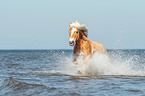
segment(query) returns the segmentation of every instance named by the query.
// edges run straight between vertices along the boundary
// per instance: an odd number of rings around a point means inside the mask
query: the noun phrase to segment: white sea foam
[[[89,76],[96,75],[121,75],[138,76],[145,76],[145,66],[137,64],[137,61],[138,57],[136,56],[127,56],[123,58],[122,57],[119,53],[117,54],[112,53],[108,56],[107,56],[103,54],[95,53],[92,58],[88,61],[88,65],[84,67],[82,66],[84,61],[85,60],[81,57],[77,60],[79,61],[78,66],[72,63],[72,56],[68,57],[63,57],[63,61],[61,61],[61,73],[62,71],[64,74],[77,75],[91,75]],[[85,70],[84,74],[83,74],[80,73],[84,71]],[[59,67],[60,69],[60,66],[58,66]]]

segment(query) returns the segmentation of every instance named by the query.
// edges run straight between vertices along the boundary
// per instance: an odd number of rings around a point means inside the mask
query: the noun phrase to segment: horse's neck
[[[80,41],[88,41],[91,40],[87,38],[89,37],[87,37],[81,32],[80,33],[80,39],[79,37]]]

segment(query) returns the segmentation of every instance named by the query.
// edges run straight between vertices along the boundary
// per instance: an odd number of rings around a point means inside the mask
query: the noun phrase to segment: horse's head
[[[79,30],[75,27],[70,27],[69,31],[69,35],[70,39],[69,42],[70,46],[73,46],[78,39],[79,37]]]

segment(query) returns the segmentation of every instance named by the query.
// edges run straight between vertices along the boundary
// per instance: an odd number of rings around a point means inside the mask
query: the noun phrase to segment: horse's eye
[[[78,31],[75,32],[78,33]]]

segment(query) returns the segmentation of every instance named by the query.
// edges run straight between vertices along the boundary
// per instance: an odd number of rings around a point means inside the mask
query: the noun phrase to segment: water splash
[[[135,56],[131,57],[121,58],[119,54],[119,57],[114,56],[116,57],[115,58],[112,56],[111,55],[108,57],[105,55],[99,54],[95,54],[93,58],[90,61],[90,65],[88,65],[88,70],[90,69],[94,71],[90,71],[94,73],[99,73],[101,75],[145,75],[145,74],[143,74],[145,71],[145,70],[142,70],[142,72],[139,68],[137,71],[138,66],[134,64],[136,64],[136,62],[132,60],[135,58],[138,58]]]
[[[105,56],[107,55],[97,53],[93,55],[91,59],[88,61],[88,65],[84,67],[83,65],[84,59],[80,58],[79,57],[79,61],[78,66],[74,65],[72,62],[72,60],[73,56],[65,57],[60,57],[62,58],[60,62],[61,64],[61,66],[57,66],[61,69],[60,72],[62,72],[66,74],[75,75],[82,75],[81,72],[85,70],[85,75],[89,76],[96,75],[120,75],[137,76],[145,76],[145,65],[141,64],[139,64],[138,60],[141,58],[137,55],[133,55],[125,54],[125,53],[121,51],[122,52],[118,51],[120,52],[111,52],[110,51],[109,56]]]

